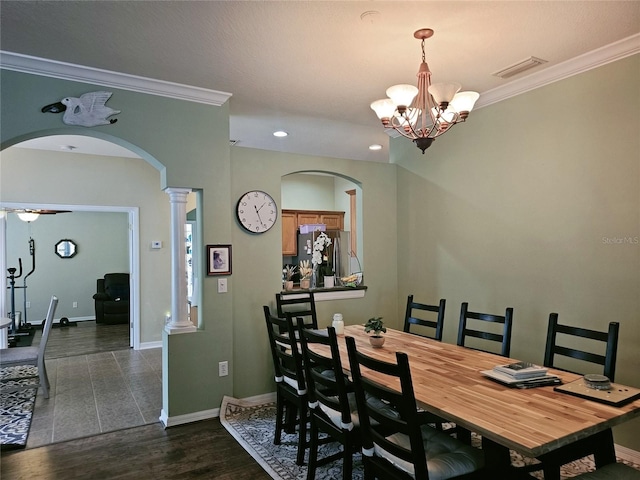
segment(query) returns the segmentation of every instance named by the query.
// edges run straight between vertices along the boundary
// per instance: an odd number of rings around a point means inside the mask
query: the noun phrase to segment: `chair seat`
[[[21,362],[35,362],[38,358],[39,347],[31,346],[26,347],[17,347],[4,349],[0,349],[0,357],[2,361],[2,365],[5,366],[11,364],[17,365]]]
[[[433,428],[425,425],[421,427],[423,442],[427,459],[427,467],[430,480],[446,479],[474,472],[484,466],[484,456],[482,451],[455,439],[449,435],[439,432]],[[375,444],[374,445],[375,454],[384,458],[400,469],[406,472],[410,475],[414,475],[414,465],[397,457]],[[410,449],[409,436],[399,433],[387,436],[387,439],[405,448]]]
[[[611,463],[591,472],[585,473],[574,477],[574,479],[579,480],[640,480],[640,471],[622,463]]]

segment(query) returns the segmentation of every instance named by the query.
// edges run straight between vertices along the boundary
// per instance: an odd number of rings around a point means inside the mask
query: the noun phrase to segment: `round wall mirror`
[[[55,246],[55,253],[61,258],[71,258],[76,255],[77,251],[77,246],[75,242],[69,239],[61,239]]]

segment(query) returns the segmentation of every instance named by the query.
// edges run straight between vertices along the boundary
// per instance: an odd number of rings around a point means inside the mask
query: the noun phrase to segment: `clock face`
[[[275,224],[277,217],[277,207],[276,203],[270,195],[262,191],[250,191],[241,196],[237,204],[236,215],[241,226],[246,230],[253,233],[263,233],[269,230]]]

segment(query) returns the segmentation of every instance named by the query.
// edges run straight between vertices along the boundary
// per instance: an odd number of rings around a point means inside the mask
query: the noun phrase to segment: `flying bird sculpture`
[[[67,97],[58,102],[46,106],[41,109],[43,113],[47,112],[56,113],[64,112],[63,118],[63,122],[68,125],[78,125],[88,127],[113,124],[118,120],[107,118],[120,113],[120,110],[116,110],[106,106],[105,104],[112,95],[112,92],[102,91],[84,93],[80,98],[72,97]]]

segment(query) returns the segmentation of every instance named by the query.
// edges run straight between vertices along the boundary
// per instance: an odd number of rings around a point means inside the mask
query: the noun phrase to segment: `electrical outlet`
[[[31,305],[30,301],[27,301],[26,304],[26,308],[30,308],[31,306]]]
[[[78,302],[73,302],[72,307],[73,308],[77,308],[78,306]]]
[[[227,279],[225,278],[219,278],[218,281],[218,293],[227,293]]]
[[[219,375],[220,377],[229,375],[228,374],[228,361],[221,361],[223,362],[219,362]]]

